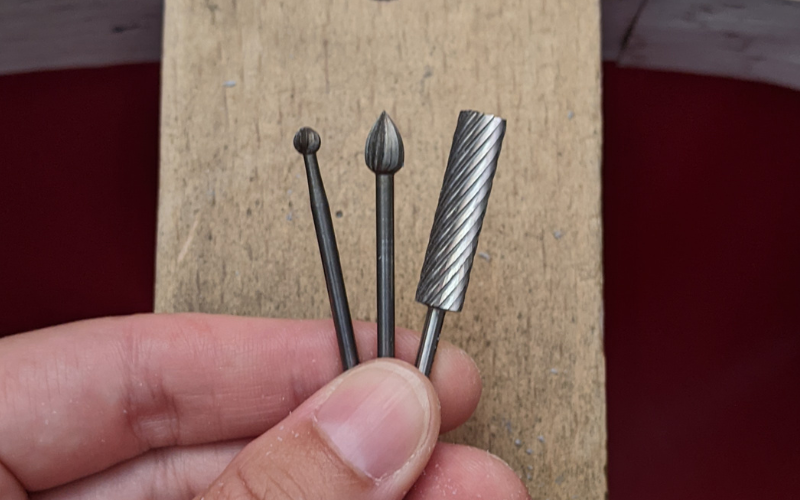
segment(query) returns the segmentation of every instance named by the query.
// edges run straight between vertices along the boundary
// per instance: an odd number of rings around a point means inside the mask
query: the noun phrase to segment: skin
[[[370,370],[380,366],[412,378],[426,393],[433,411],[423,453],[417,454],[392,480],[378,481],[363,477],[329,450],[331,445],[314,429],[314,414],[343,377],[353,377],[353,370],[342,375],[331,321],[301,321],[188,314],[159,316],[151,314],[77,322],[0,339],[0,499],[185,499],[200,495],[210,498],[314,498],[318,492],[328,498],[406,498],[414,500],[492,498],[529,498],[517,477],[503,462],[482,450],[436,442],[436,435],[464,424],[476,408],[481,390],[479,371],[466,353],[442,341],[430,382],[400,360],[381,360],[363,364],[354,370]],[[375,324],[354,324],[362,362],[375,357]],[[398,330],[396,343],[398,359],[412,362],[420,336],[412,331]],[[283,476],[302,477],[296,493],[272,475],[274,470],[287,472]],[[298,439],[279,439],[284,427],[299,435]],[[241,490],[214,487],[227,481]]]

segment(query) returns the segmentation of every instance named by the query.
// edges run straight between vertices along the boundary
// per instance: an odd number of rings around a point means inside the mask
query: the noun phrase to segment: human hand
[[[394,360],[369,361],[341,375],[336,341],[330,321],[297,321],[187,314],[183,315],[146,315],[79,322],[0,339],[0,499],[183,499],[195,496],[210,499],[414,499],[529,498],[517,477],[504,463],[486,452],[469,447],[436,442],[437,435],[461,425],[475,409],[481,392],[478,369],[463,351],[442,342],[430,382],[409,364]],[[374,357],[375,325],[355,324],[362,360]],[[398,329],[397,357],[412,361],[419,335]]]

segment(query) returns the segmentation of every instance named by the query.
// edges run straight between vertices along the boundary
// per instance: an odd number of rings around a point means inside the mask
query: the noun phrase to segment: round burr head
[[[506,128],[506,121],[502,118],[473,111],[462,111],[459,117],[447,165],[419,283],[416,293],[416,300],[431,307],[448,311],[460,311],[463,306],[471,269]]]
[[[404,148],[402,139],[395,125],[385,110],[373,125],[365,145],[365,160],[368,167],[376,174],[394,174],[404,165]]]
[[[295,134],[293,142],[295,149],[301,154],[306,155],[315,153],[320,149],[321,141],[319,134],[310,127],[303,127]]]

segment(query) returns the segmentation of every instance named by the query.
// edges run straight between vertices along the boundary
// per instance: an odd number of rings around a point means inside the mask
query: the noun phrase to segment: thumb
[[[439,433],[440,411],[438,399],[430,382],[414,367],[401,361],[381,359],[366,363],[346,372],[321,389],[279,424],[247,446],[231,463],[206,492],[196,498],[213,499],[279,500],[324,498],[331,500],[401,499],[420,475],[434,448]]]

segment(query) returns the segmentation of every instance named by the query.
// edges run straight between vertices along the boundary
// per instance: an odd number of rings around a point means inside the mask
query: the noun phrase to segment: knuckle
[[[120,339],[120,362],[124,375],[124,385],[120,402],[129,431],[139,444],[142,451],[181,443],[181,425],[182,415],[180,402],[165,384],[161,373],[153,367],[149,361],[155,353],[152,345],[141,332],[127,328]]]
[[[376,486],[372,479],[360,473],[338,455],[312,426],[311,422],[305,422],[287,431],[287,439],[270,441],[269,437],[243,453],[227,470],[222,479],[210,489],[208,498],[231,500],[302,500],[362,498]]]
[[[217,483],[218,494],[215,498],[222,500],[302,500],[310,498],[303,486],[303,481],[298,480],[291,472],[280,466],[279,463],[267,469],[259,470],[257,476],[252,469],[240,467],[236,469],[223,482]]]

